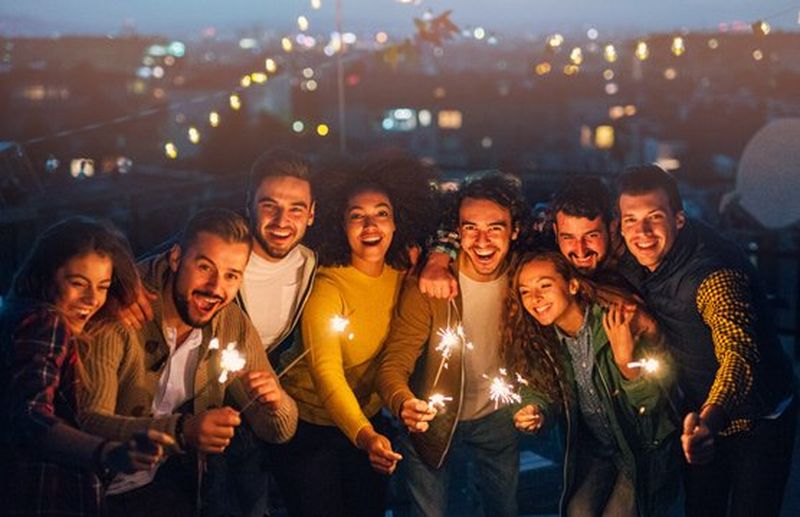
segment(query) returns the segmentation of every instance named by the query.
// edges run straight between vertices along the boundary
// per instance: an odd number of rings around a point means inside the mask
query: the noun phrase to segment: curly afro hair
[[[440,221],[440,214],[436,202],[435,182],[439,171],[406,153],[398,150],[388,150],[371,154],[357,161],[343,161],[321,168],[318,179],[316,223],[309,232],[309,243],[317,248],[320,264],[324,266],[340,266],[349,265],[351,261],[351,252],[344,230],[344,217],[348,201],[353,195],[369,190],[373,190],[386,194],[393,207],[396,230],[385,259],[386,263],[397,269],[407,269],[412,265],[409,254],[409,248],[423,245],[428,237],[436,230]]]

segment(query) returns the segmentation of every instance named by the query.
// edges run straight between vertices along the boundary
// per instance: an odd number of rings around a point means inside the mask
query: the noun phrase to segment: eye
[[[357,212],[351,212],[347,218],[351,221],[357,221],[363,219],[364,216],[363,213]]]
[[[542,289],[550,289],[548,288],[552,287],[552,284],[548,282],[549,283],[543,283],[538,286]]]
[[[377,215],[380,217],[390,217],[391,215],[390,211],[383,209],[385,210],[380,210]]]
[[[241,276],[237,273],[227,273],[225,276],[226,280],[233,281],[238,281],[240,277]]]
[[[198,269],[203,272],[208,272],[212,269],[210,265],[206,263],[202,263],[198,265]]]

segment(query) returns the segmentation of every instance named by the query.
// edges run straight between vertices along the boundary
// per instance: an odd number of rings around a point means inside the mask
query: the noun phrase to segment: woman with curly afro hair
[[[301,320],[302,341],[285,354],[284,360],[306,355],[286,375],[281,384],[298,403],[300,418],[297,433],[287,445],[278,447],[275,465],[277,478],[291,515],[384,515],[387,478],[402,458],[394,451],[386,432],[389,426],[380,413],[382,405],[373,385],[378,360],[404,276],[424,239],[437,227],[439,217],[434,198],[434,170],[406,154],[391,152],[372,156],[355,165],[341,165],[322,171],[315,234],[320,266]]]

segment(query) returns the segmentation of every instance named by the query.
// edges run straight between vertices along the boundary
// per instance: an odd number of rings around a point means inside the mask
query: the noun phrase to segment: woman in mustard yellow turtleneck
[[[385,432],[389,427],[380,412],[382,405],[373,385],[377,362],[406,270],[410,266],[409,250],[423,230],[437,221],[427,214],[433,202],[428,188],[431,171],[417,160],[404,155],[375,158],[347,174],[338,184],[330,175],[326,176],[325,190],[338,196],[326,205],[334,210],[326,217],[320,212],[320,266],[301,320],[302,339],[287,355],[285,364],[307,350],[306,356],[282,378],[282,385],[298,404],[300,419],[296,436],[273,455],[276,476],[291,515],[384,515],[387,478],[400,460]]]

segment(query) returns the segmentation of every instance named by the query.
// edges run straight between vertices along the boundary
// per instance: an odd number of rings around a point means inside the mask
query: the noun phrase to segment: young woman
[[[394,451],[384,429],[389,427],[380,414],[382,404],[372,385],[377,362],[406,269],[410,266],[409,248],[418,243],[417,235],[438,221],[425,212],[431,210],[430,170],[415,159],[403,156],[377,157],[355,170],[343,169],[341,178],[327,174],[325,190],[331,197],[318,203],[325,213],[318,214],[320,267],[301,320],[302,343],[286,357],[296,357],[304,351],[307,355],[282,378],[282,385],[298,403],[300,419],[296,435],[288,445],[280,447],[275,465],[280,486],[291,515],[313,516],[318,515],[384,515],[387,475],[392,473],[401,457]]]
[[[539,252],[523,256],[516,270],[508,301],[509,321],[506,328],[506,360],[509,366],[531,381],[522,406],[514,417],[516,427],[523,432],[537,432],[545,422],[554,423],[556,413],[563,411],[565,432],[564,485],[561,501],[561,513],[565,515],[610,515],[629,516],[666,514],[676,495],[679,463],[678,430],[667,399],[668,364],[654,328],[635,305],[619,303],[603,308],[562,254],[555,252]]]
[[[85,218],[72,218],[52,226],[41,235],[14,278],[11,289],[0,313],[0,434],[1,507],[3,515],[97,515],[101,513],[101,479],[114,471],[129,472],[151,468],[163,456],[162,446],[175,443],[169,436],[153,431],[128,443],[110,442],[77,430],[76,391],[80,386],[80,371],[75,341],[86,333],[88,326],[115,303],[130,303],[137,275],[126,239],[110,226]]]

